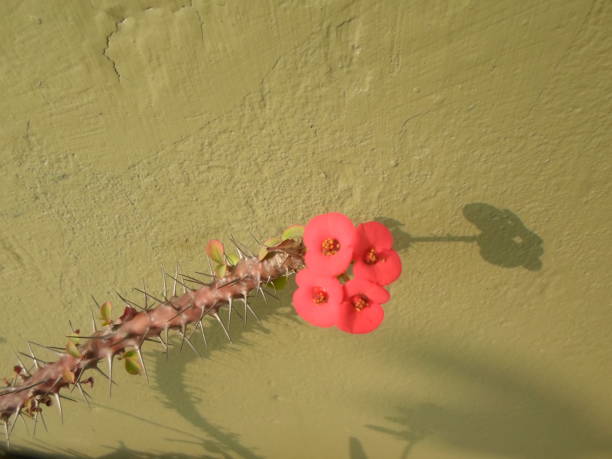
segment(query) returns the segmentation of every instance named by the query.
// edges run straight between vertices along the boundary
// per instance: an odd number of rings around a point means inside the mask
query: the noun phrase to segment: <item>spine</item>
[[[185,343],[197,352],[191,343],[187,334],[187,328],[192,325],[200,329],[205,342],[203,319],[209,315],[219,323],[228,339],[229,334],[218,312],[223,307],[227,307],[230,320],[234,301],[239,300],[244,307],[245,319],[247,313],[255,314],[248,302],[248,295],[253,292],[263,292],[262,286],[277,279],[291,275],[303,268],[305,249],[301,239],[287,239],[272,247],[265,247],[258,257],[242,256],[238,262],[223,269],[223,277],[215,277],[208,283],[187,275],[170,276],[164,273],[164,291],[166,275],[173,279],[174,287],[171,296],[165,290],[160,298],[145,291],[140,291],[154,303],[138,311],[131,306],[141,307],[125,299],[128,305],[120,318],[112,321],[89,336],[74,336],[81,344],[68,343],[66,349],[48,347],[60,354],[56,362],[46,362],[39,359],[31,352],[23,355],[32,360],[34,367],[29,371],[22,362],[15,368],[16,378],[0,391],[0,420],[4,425],[7,443],[18,416],[33,418],[36,427],[37,418],[42,416],[42,407],[56,404],[62,417],[61,398],[66,397],[60,394],[62,388],[76,387],[87,402],[87,395],[82,386],[90,381],[93,385],[93,377],[83,378],[87,370],[95,370],[108,379],[109,395],[113,384],[112,375],[113,359],[118,356],[126,357],[126,368],[129,372],[139,373],[141,367],[146,377],[147,375],[141,349],[145,341],[159,341],[167,350],[169,330],[177,330],[181,338],[181,347]],[[177,296],[176,289],[177,283],[183,286],[184,293]],[[101,362],[105,363],[108,374],[98,367]],[[131,372],[127,361],[133,358]],[[199,286],[194,289],[188,283]]]

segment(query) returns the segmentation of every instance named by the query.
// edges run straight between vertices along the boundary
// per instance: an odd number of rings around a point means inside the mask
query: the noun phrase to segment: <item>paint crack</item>
[[[118,69],[116,61],[108,54],[109,47],[110,45],[110,41],[113,35],[118,32],[119,28],[119,24],[124,21],[115,22],[115,26],[114,30],[109,33],[106,37],[106,45],[102,52],[102,54],[106,60],[108,60],[111,64],[114,72],[117,78],[118,82],[121,82],[121,75]]]

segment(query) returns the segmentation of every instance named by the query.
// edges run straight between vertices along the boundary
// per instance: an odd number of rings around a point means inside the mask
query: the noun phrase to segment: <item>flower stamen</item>
[[[356,310],[359,311],[363,310],[364,308],[369,306],[369,300],[366,296],[361,294],[358,294],[351,297],[351,303]]]
[[[312,299],[313,303],[318,304],[320,304],[327,303],[328,299],[328,294],[324,290],[319,287],[314,287],[312,293]]]
[[[328,256],[330,256],[336,254],[340,249],[340,244],[338,240],[336,239],[329,238],[322,241],[321,248],[323,255]]]
[[[364,262],[369,265],[375,264],[379,260],[375,249],[371,248],[365,253],[364,258]]]

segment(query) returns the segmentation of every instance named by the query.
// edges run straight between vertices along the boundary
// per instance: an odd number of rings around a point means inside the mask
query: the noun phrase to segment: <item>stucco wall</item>
[[[171,352],[169,360],[153,345],[145,352],[152,383],[121,373],[111,401],[101,378],[96,381],[94,408],[66,402],[64,426],[52,410],[47,410],[48,434],[40,425],[35,439],[18,423],[11,441],[20,449],[109,457],[169,453],[212,457],[327,458],[485,458],[556,459],[612,457],[611,190],[612,3],[608,1],[323,1],[1,1],[0,8],[0,285],[3,297],[0,327],[1,372],[8,376],[14,363],[13,349],[25,349],[26,339],[62,346],[70,325],[88,329],[90,294],[102,301],[143,282],[160,283],[159,266],[180,262],[187,271],[205,267],[203,246],[209,238],[235,236],[251,244],[250,231],[263,236],[326,211],[342,211],[358,222],[376,218],[392,226],[406,271],[394,285],[382,327],[367,337],[307,326],[294,316],[286,291],[280,305],[254,301],[262,322],[232,325],[233,345],[214,329],[203,360],[187,350]]]

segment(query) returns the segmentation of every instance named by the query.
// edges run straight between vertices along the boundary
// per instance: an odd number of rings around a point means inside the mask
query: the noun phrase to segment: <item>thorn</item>
[[[116,334],[113,332],[105,335],[93,335],[89,336],[73,335],[66,335],[67,338],[73,338],[92,339],[102,339],[102,340],[110,338]]]
[[[1,393],[0,392],[0,396],[3,396],[9,394],[13,394],[25,391],[37,386],[46,382],[45,380],[25,386],[19,387],[15,387],[9,386],[5,392]]]
[[[274,284],[275,283],[270,284],[270,277],[268,277],[268,281],[267,283],[273,287],[271,288],[273,288],[276,295],[278,295],[278,290]]]
[[[184,282],[185,280],[186,279],[182,278],[183,282],[181,282],[181,284],[183,287],[183,293],[187,293],[187,288],[188,288]],[[178,263],[177,262],[176,274],[177,279],[179,276],[180,267]],[[190,291],[193,289],[189,288]]]
[[[26,367],[20,358],[16,351],[12,351],[15,353],[18,363],[26,372],[28,376],[31,376],[31,373]]]
[[[99,373],[113,384],[117,385],[117,383],[112,380],[105,372],[96,366],[97,367],[91,367],[94,369],[98,371]]]
[[[167,324],[164,330],[165,332],[166,351],[166,360],[168,359],[169,351],[169,329]]]
[[[39,368],[36,357],[35,357],[33,352],[29,343],[28,342],[28,346],[30,353],[32,360],[33,358],[34,364],[37,370]]]
[[[216,280],[216,275],[214,270],[213,270],[210,258],[207,257],[208,265],[209,263],[209,268],[211,273],[210,276],[214,279],[212,280]]]
[[[85,393],[80,382],[77,382],[76,385],[83,399],[86,403],[89,409],[91,409],[91,405],[89,401],[85,395]]]
[[[7,447],[7,449],[10,449],[10,435],[8,427],[8,420],[6,421],[4,421],[5,434],[5,438]]]
[[[213,278],[216,276],[210,275],[212,274],[201,272],[197,272],[197,271],[194,273],[206,276]]]
[[[201,318],[200,321],[195,325],[198,326],[199,326],[205,347],[206,349],[207,347],[207,341],[205,336],[204,327],[202,320]]]
[[[135,307],[141,310],[145,310],[143,307],[132,301],[122,296],[119,292],[115,290],[115,292],[124,303],[126,303],[126,305]]]
[[[219,323],[223,329],[224,332],[228,340],[231,342],[231,339],[229,334],[221,318],[217,312],[216,312],[211,315],[219,322]]]
[[[20,352],[20,354],[33,360],[35,365],[37,369],[39,368],[38,364],[40,361],[40,363],[45,365],[51,363],[37,358],[32,355],[29,355],[22,352]]]
[[[177,281],[176,277],[178,277],[178,270],[179,272],[178,262],[176,266],[175,274],[174,278],[173,277],[170,276],[173,280],[174,279],[173,287],[173,296],[176,296],[176,291]]]
[[[260,284],[258,284],[257,288],[260,292],[263,298],[266,305],[268,304],[268,302],[263,290]]]
[[[9,430],[9,434],[13,434],[12,433],[18,417],[21,411],[21,406],[20,406],[16,408],[14,412],[14,417]],[[10,416],[8,420],[9,422],[10,420]]]
[[[191,304],[191,305],[183,309],[179,310],[180,311],[167,321],[169,322],[172,321],[172,320],[181,315],[185,312],[195,307],[195,304]]]
[[[163,340],[161,337],[161,336],[156,337],[158,338],[156,342],[158,342],[165,348],[163,349],[167,349],[167,345]]]
[[[190,338],[186,337],[184,331],[179,331],[179,332],[182,336],[182,340],[187,343],[192,350],[199,356],[201,357],[201,355],[193,345],[189,339]],[[181,345],[182,347],[182,342]]]
[[[196,283],[203,286],[205,286],[209,285],[200,280],[194,277],[182,273],[180,274],[184,281],[186,279],[191,282]]]
[[[141,351],[141,347],[139,346],[136,348],[139,359],[147,382],[147,384],[149,384],[149,380],[148,375],[144,361]]]
[[[46,432],[48,432],[48,428],[47,427],[46,421],[42,412],[43,411],[40,411],[40,415],[41,419],[42,422]]]
[[[133,289],[141,293],[142,293],[147,297],[148,297],[161,304],[164,304],[164,301],[152,295],[145,290],[142,290],[138,288],[135,288]],[[166,297],[164,292],[164,298]]]
[[[235,248],[238,253],[240,259],[246,258],[245,254],[241,249],[237,242],[234,240],[233,235],[230,235],[230,240],[233,244]]]
[[[148,298],[146,294],[144,294],[144,306],[145,310],[148,310]],[[146,291],[147,289],[145,280],[143,278],[143,291]]]
[[[177,283],[183,286],[185,290],[185,293],[187,290],[185,289],[189,289],[191,291],[195,290],[194,289],[188,286],[174,277],[167,274],[167,276],[174,280],[174,296],[176,296],[176,285]]]
[[[268,289],[263,289],[265,288],[261,287],[263,291],[265,291],[267,295],[268,295],[280,302],[280,298],[274,294],[269,291]]]
[[[253,257],[255,256],[246,246],[236,240],[233,235],[232,236],[231,234],[230,239],[239,251],[248,256]]]
[[[60,415],[61,422],[63,425],[63,412],[60,398],[59,393],[55,392],[53,395],[56,401]]]
[[[94,302],[98,308],[99,310],[100,306],[100,305],[97,301],[93,295],[91,295],[91,297]]]
[[[163,265],[161,265],[161,271],[163,283],[163,297],[166,298],[167,296],[167,289],[165,271]]]
[[[244,279],[240,278],[236,278],[234,279],[229,281],[224,283],[224,284],[218,286],[217,288],[222,288],[230,285],[235,284],[242,281]]]
[[[243,294],[243,299],[245,307],[244,312],[245,316],[244,320],[246,326],[247,320],[247,309],[259,322],[259,318],[252,308],[250,306],[247,301],[247,295],[245,291]]]
[[[65,353],[63,352],[59,351],[65,348],[63,348],[58,347],[54,346],[48,346],[32,341],[28,341],[29,344],[32,344],[42,348],[44,348],[58,355],[62,355]]]
[[[232,305],[232,297],[230,296],[228,300],[228,322],[227,327],[229,331],[231,328],[231,323]]]
[[[186,328],[185,323],[181,323],[181,330],[179,330],[180,335],[181,333],[182,338],[181,343],[179,348],[179,352],[182,352],[183,345],[185,341],[186,336],[185,335],[185,330]]]
[[[112,372],[113,358],[112,353],[108,353],[106,357],[109,375],[109,399],[111,398],[112,386]]]
[[[37,411],[34,412],[33,421],[34,423],[33,428],[33,432],[32,436],[35,437],[36,433],[36,432],[38,417],[39,412]]]
[[[92,333],[96,333],[97,332],[97,328],[94,314],[91,310],[90,313],[91,311],[92,327]]]
[[[249,230],[249,232],[252,238],[254,239],[258,246],[262,245],[262,244],[255,236],[251,230]]]

